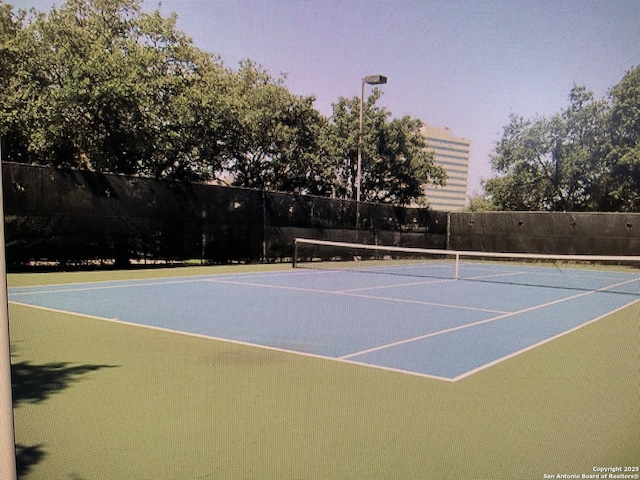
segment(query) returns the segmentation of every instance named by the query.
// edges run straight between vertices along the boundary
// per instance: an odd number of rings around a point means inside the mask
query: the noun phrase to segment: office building
[[[441,128],[425,126],[421,130],[426,139],[428,149],[434,152],[434,163],[444,168],[447,173],[447,182],[445,187],[431,186],[425,188],[425,194],[429,205],[433,210],[450,212],[462,210],[466,205],[466,198],[470,150],[470,141],[466,139],[452,136],[449,128]]]

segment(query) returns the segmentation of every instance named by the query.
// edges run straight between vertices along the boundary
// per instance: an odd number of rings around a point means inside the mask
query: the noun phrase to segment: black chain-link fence
[[[462,250],[505,252],[594,255],[640,255],[640,213],[582,213],[560,212],[484,212],[480,213],[450,213],[450,228],[449,245],[451,249]]]
[[[237,261],[276,261],[292,257],[294,236],[408,246],[417,245],[444,248],[446,244],[446,215],[424,209],[362,203],[357,207],[353,201],[199,184],[13,164],[3,164],[7,260],[9,265],[17,267],[35,262],[51,262],[64,265],[101,262],[125,265],[132,261],[141,262],[199,260],[204,263],[223,263]]]
[[[123,266],[135,262],[160,262],[194,260],[204,263],[216,263],[283,260],[292,257],[294,237],[386,245],[486,251],[570,254],[640,255],[640,213],[554,213],[530,212],[442,213],[423,208],[413,208],[310,196],[87,172],[7,163],[3,165],[6,250],[8,266],[16,268],[36,262],[47,262],[59,265],[107,263]]]

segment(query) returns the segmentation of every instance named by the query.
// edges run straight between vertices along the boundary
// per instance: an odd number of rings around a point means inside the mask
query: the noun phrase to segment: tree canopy
[[[384,108],[375,105],[382,92],[376,88],[363,105],[362,161],[361,184],[362,200],[405,204],[420,198],[424,187],[431,182],[443,186],[446,181],[446,173],[443,168],[434,164],[432,151],[428,151],[424,136],[420,133],[421,121],[407,117],[390,120],[391,113]],[[326,156],[333,167],[329,171],[334,175],[326,180],[326,184],[344,196],[355,198],[356,194],[357,163],[359,135],[360,98],[354,97],[349,99],[341,98],[333,106],[333,111],[328,128],[323,131],[324,137],[323,144],[327,146]]]
[[[142,9],[140,0],[70,0],[47,13],[15,11],[0,0],[0,134],[3,139],[3,155],[5,160],[153,177],[222,182],[232,185],[353,198],[355,155],[357,148],[359,98],[337,100],[331,118],[324,118],[314,107],[314,97],[293,95],[285,86],[285,77],[274,78],[262,67],[247,59],[235,70],[226,67],[219,56],[199,50],[187,36],[176,28],[176,16],[164,17],[157,11],[149,13]],[[428,182],[444,183],[446,176],[424,149],[424,138],[419,134],[420,122],[408,117],[390,120],[391,113],[375,105],[381,94],[376,91],[366,102],[362,188],[363,200],[406,203],[423,197],[423,188]]]
[[[503,210],[585,211],[640,211],[640,67],[634,67],[624,77],[619,84],[612,88],[608,100],[595,100],[593,94],[582,86],[574,86],[569,95],[569,105],[564,111],[549,118],[540,117],[529,120],[512,115],[492,158],[492,167],[499,175],[484,182],[485,191],[493,207]]]
[[[219,154],[225,114],[229,111],[225,95],[230,88],[226,73],[217,58],[196,49],[185,35],[175,29],[176,17],[164,18],[157,12],[150,14],[142,13],[139,2],[124,0],[70,0],[61,9],[52,9],[48,15],[32,12],[30,20],[25,12],[12,22],[16,34],[5,36],[3,45],[15,54],[6,82],[8,86],[0,97],[5,113],[1,128],[6,141],[6,159],[129,174],[135,173],[160,177],[207,179],[219,165]]]
[[[610,142],[605,146],[604,151],[607,161],[610,166],[606,196],[606,204],[609,210],[626,210],[640,211],[640,65],[628,72],[619,84],[611,90],[612,106],[609,119],[610,135]]]
[[[328,119],[314,108],[315,97],[294,95],[285,86],[286,76],[273,77],[267,70],[248,59],[233,70],[224,65],[220,56],[198,49],[187,36],[176,28],[177,17],[142,10],[141,0],[69,0],[45,14],[34,10],[14,12],[12,6],[0,0],[0,130],[4,160],[164,178],[222,182],[232,185],[355,199],[359,130],[360,97],[338,98]],[[511,117],[491,159],[497,177],[484,181],[485,195],[471,203],[471,208],[509,210],[640,211],[640,67],[633,67],[605,98],[598,101],[583,85],[572,88],[567,108],[552,117]],[[378,103],[382,92],[376,88],[363,104],[361,200],[404,204],[425,202],[424,186],[446,184],[446,172],[435,164],[420,133],[421,121],[410,117],[396,118]]]

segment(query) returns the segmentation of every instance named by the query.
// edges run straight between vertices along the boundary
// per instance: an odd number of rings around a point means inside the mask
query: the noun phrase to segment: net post
[[[296,268],[297,266],[298,243],[298,238],[294,238],[293,255],[292,264],[292,268]]]

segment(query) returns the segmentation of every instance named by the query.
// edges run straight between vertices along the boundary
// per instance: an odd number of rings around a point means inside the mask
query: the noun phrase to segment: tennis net
[[[487,252],[413,248],[363,244],[296,238],[295,243],[293,263],[294,268],[337,270],[378,274],[498,283],[619,293],[640,296],[640,256],[568,255]]]

